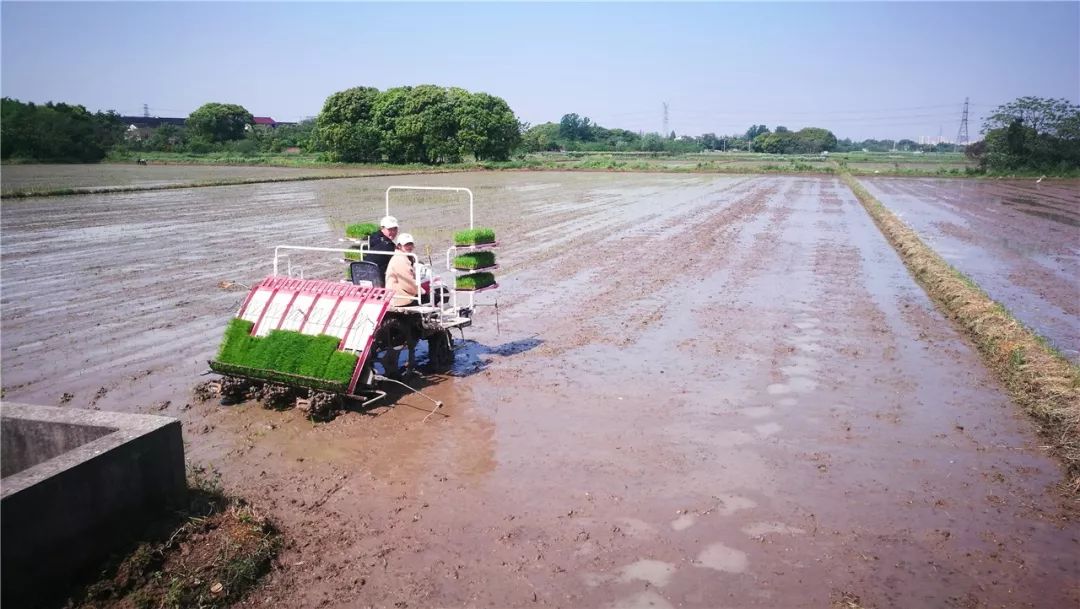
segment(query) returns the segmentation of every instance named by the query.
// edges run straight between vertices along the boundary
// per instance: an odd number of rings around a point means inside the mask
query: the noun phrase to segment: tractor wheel
[[[220,393],[222,405],[228,405],[237,404],[247,399],[252,386],[251,382],[243,378],[227,376],[223,376],[220,381]]]
[[[315,421],[327,421],[333,419],[337,412],[343,409],[343,401],[340,395],[324,392],[312,392],[308,402],[308,407],[305,413],[308,418]]]
[[[438,370],[444,370],[450,368],[454,362],[455,354],[453,347],[453,339],[450,332],[445,330],[436,333],[428,338],[429,359],[432,366]]]
[[[396,377],[399,373],[399,362],[401,350],[409,347],[411,331],[406,323],[398,319],[386,319],[375,332],[373,343],[376,355],[374,360],[382,364],[385,377]]]

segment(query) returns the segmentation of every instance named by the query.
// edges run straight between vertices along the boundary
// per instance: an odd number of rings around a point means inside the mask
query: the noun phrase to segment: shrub
[[[454,268],[461,270],[469,270],[490,267],[495,264],[495,253],[488,251],[482,251],[478,252],[473,252],[461,255],[454,258],[453,263]]]
[[[495,243],[495,233],[493,229],[487,228],[476,228],[455,233],[454,238],[456,245],[462,246]]]
[[[481,272],[468,275],[456,277],[456,288],[460,290],[478,290],[493,285],[495,282],[494,274],[486,272]]]

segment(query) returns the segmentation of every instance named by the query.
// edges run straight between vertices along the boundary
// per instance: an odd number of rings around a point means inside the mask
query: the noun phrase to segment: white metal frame
[[[474,229],[474,194],[469,188],[459,187],[439,187],[392,185],[385,190],[385,215],[390,216],[390,193],[395,190],[402,191],[431,191],[460,192],[467,193],[469,202],[469,229]],[[444,288],[449,289],[451,294],[450,304],[453,311],[459,311],[458,291],[455,284],[449,286],[442,284]],[[464,291],[468,301],[467,308],[474,309],[474,291]],[[448,250],[446,268],[452,275],[457,273],[450,263],[450,251]],[[451,246],[451,250],[457,247]]]
[[[338,253],[356,252],[356,249],[284,245],[274,247],[273,270],[273,275],[279,275],[279,259],[284,258],[286,265],[286,276],[293,277],[293,269],[291,259],[288,253],[282,253],[282,250],[295,251],[304,251]],[[432,287],[439,285],[446,287],[442,281],[442,277],[433,273],[430,268],[419,262],[419,256],[414,253],[406,253],[408,257],[412,258],[414,264],[428,270]],[[443,314],[453,313],[456,318],[456,290],[451,286],[452,299],[448,306],[439,305],[438,310]],[[387,252],[363,249],[363,255],[378,255],[391,256],[399,252]],[[418,305],[422,305],[421,296],[405,297],[415,301]],[[417,278],[418,283],[422,282],[419,268]],[[303,279],[303,270],[299,269],[299,278]],[[403,297],[401,294],[394,297]]]
[[[474,228],[474,195],[470,189],[462,187],[437,187],[392,185],[385,190],[385,207],[386,211],[385,215],[390,216],[390,207],[389,203],[390,197],[391,190],[405,190],[438,191],[463,192],[468,193],[469,201],[469,229]]]

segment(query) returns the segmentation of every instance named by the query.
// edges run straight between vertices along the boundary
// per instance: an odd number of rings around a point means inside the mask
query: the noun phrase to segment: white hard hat
[[[391,216],[386,216],[381,219],[380,224],[380,228],[398,228],[398,221],[395,217]]]
[[[397,245],[402,245],[410,243],[415,243],[413,236],[409,233],[402,233],[398,236],[396,241]]]

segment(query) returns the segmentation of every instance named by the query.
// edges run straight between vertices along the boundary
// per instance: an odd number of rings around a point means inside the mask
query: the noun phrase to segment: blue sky
[[[208,100],[242,104],[254,114],[290,121],[317,114],[327,95],[355,85],[388,87],[429,83],[491,93],[505,98],[521,119],[538,125],[573,111],[604,126],[658,132],[662,125],[662,102],[668,101],[670,128],[681,134],[744,132],[750,124],[827,127],[842,138],[956,136],[964,97],[971,97],[970,135],[977,135],[983,114],[1024,94],[1080,101],[1080,3],[733,3],[535,4],[513,3],[440,4],[298,3],[32,3],[0,2],[0,93],[27,102],[63,101],[139,115],[145,102],[156,116],[184,116]]]

